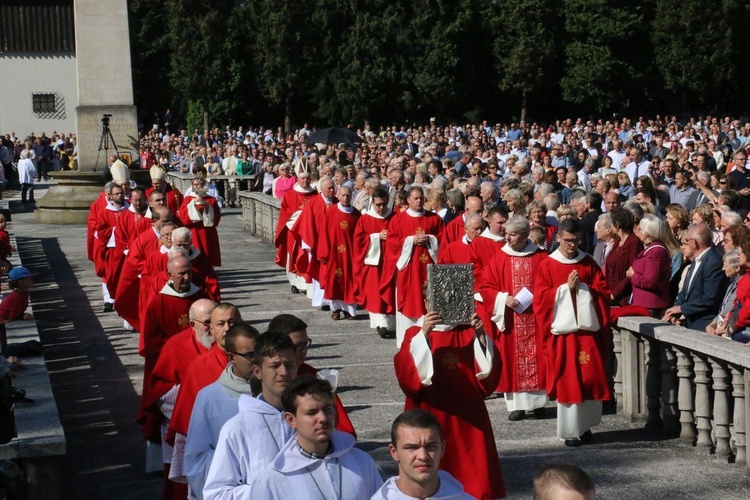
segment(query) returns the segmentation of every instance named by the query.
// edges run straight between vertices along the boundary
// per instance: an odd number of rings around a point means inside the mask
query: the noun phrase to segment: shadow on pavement
[[[47,366],[66,437],[68,451],[62,484],[64,498],[151,498],[160,488],[161,478],[147,477],[143,471],[144,451],[143,441],[132,439],[141,432],[134,420],[140,399],[129,378],[127,368],[121,362],[111,340],[123,334],[122,330],[114,328],[105,329],[90,303],[56,238],[18,238],[18,246],[25,266],[38,274],[31,294]]]

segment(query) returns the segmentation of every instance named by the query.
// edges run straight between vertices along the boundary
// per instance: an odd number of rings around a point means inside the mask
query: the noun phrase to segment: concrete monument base
[[[60,171],[48,173],[58,184],[51,187],[43,197],[37,200],[37,208],[35,212],[35,219],[36,223],[55,224],[85,224],[89,214],[89,208],[102,192],[105,181],[101,172]]]
[[[109,128],[121,157],[126,156],[130,158],[123,158],[126,164],[138,160],[137,110],[135,106],[111,105],[99,105],[95,106],[78,106],[76,110],[77,132],[77,142],[79,151],[78,160],[79,170],[94,170],[101,173],[108,164],[106,156],[115,154],[115,145],[110,142],[107,150],[99,150],[102,137],[103,127],[102,119],[105,114],[112,115],[109,119]]]

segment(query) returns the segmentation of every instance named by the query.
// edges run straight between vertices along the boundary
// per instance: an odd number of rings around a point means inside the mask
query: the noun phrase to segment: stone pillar
[[[698,354],[693,353],[695,380],[695,412],[696,426],[698,434],[696,445],[697,449],[703,451],[710,450],[713,445],[711,437],[711,405],[709,388],[710,380],[708,376],[709,368],[707,361]]]
[[[735,464],[746,465],[747,461],[746,454],[746,426],[745,383],[745,379],[742,373],[743,369],[735,367],[731,368],[734,404],[733,427],[733,432],[736,449]]]
[[[620,330],[612,327],[613,338],[614,374],[613,381],[613,385],[618,412],[623,410],[623,393],[622,346],[622,336]]]
[[[646,429],[653,430],[660,430],[662,427],[662,421],[660,413],[661,385],[660,360],[660,344],[657,340],[647,339],[646,343],[646,385],[647,407],[647,416]]]
[[[692,361],[689,352],[684,351],[677,349],[677,375],[679,380],[678,395],[678,401],[680,416],[681,431],[680,436],[681,440],[693,446],[697,435],[695,427],[693,381]]]
[[[728,374],[724,365],[717,361],[711,360],[714,395],[714,401],[713,414],[715,425],[715,434],[716,442],[715,453],[717,457],[727,460],[732,454],[729,442],[730,435],[729,428],[729,397]]]
[[[76,126],[78,153],[78,171],[51,172],[50,176],[59,183],[48,190],[47,194],[37,202],[36,221],[41,223],[64,224],[82,224],[86,222],[90,205],[101,194],[104,181],[103,173],[107,163],[107,156],[115,153],[114,144],[102,144],[103,114],[111,114],[109,127],[120,155],[127,161],[127,157],[136,160],[138,153],[137,115],[133,100],[127,5],[126,0],[75,0],[74,6],[78,100],[76,111]],[[99,151],[100,144],[110,149]]]
[[[661,370],[662,374],[661,385],[662,411],[663,427],[666,432],[676,435],[680,433],[680,427],[678,410],[678,392],[676,372],[676,356],[672,346],[663,344],[661,348]]]
[[[76,54],[78,89],[78,105],[76,112],[78,147],[78,169],[83,172],[102,171],[107,164],[105,151],[98,152],[102,135],[102,119],[104,114],[112,114],[109,126],[120,153],[137,160],[138,150],[137,114],[133,99],[127,4],[126,0],[75,0],[74,7],[76,30]],[[109,154],[114,154],[114,146],[110,145]]]

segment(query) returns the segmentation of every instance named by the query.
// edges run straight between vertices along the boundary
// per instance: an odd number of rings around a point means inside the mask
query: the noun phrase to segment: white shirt
[[[694,280],[702,261],[706,254],[710,249],[709,247],[708,249],[704,250],[701,254],[696,257],[692,265],[692,270],[690,276],[690,280],[687,284],[685,290],[687,295]]]
[[[427,500],[473,500],[474,498],[465,492],[461,483],[446,471],[438,470],[438,475],[440,482],[438,490],[435,494],[427,498]],[[398,477],[390,477],[383,485],[371,498],[371,500],[418,500],[405,494],[398,488]]]

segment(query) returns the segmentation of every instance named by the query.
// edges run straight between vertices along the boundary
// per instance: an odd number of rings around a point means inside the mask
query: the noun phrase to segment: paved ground
[[[39,273],[32,299],[45,347],[45,354],[68,443],[64,483],[65,498],[127,499],[160,498],[161,479],[143,473],[144,445],[134,421],[141,386],[142,362],[137,353],[137,336],[124,331],[116,314],[102,314],[101,287],[84,253],[85,228],[34,224],[32,213],[13,214],[13,226],[24,263]],[[606,417],[595,433],[595,444],[576,449],[566,449],[555,437],[554,407],[548,408],[548,420],[509,423],[503,400],[488,400],[509,498],[530,499],[532,477],[547,462],[565,461],[584,467],[595,480],[600,498],[627,499],[699,498],[750,499],[750,484],[742,467],[726,464],[656,434],[651,434],[615,415]],[[335,367],[342,373],[339,393],[358,432],[362,448],[372,453],[385,475],[396,471],[386,451],[390,422],[402,410],[403,396],[396,383],[391,361],[395,350],[395,341],[384,341],[369,330],[364,312],[354,321],[333,322],[327,313],[312,310],[304,296],[290,294],[282,272],[273,263],[273,248],[242,231],[239,210],[228,210],[219,228],[225,265],[219,272],[223,297],[239,306],[243,317],[263,331],[269,320],[281,311],[296,314],[307,322],[313,343],[308,360],[317,368]]]

